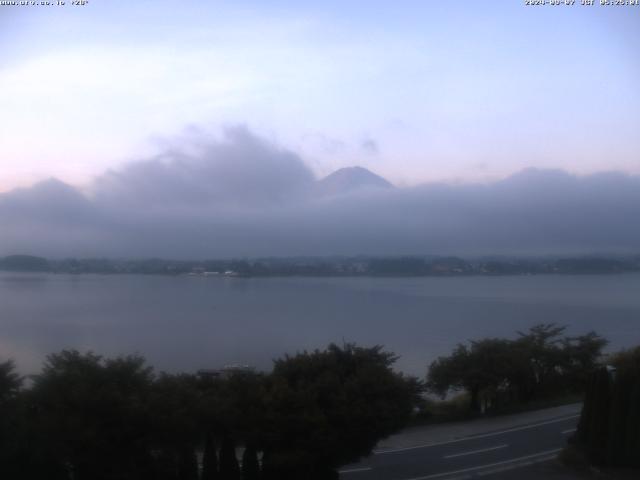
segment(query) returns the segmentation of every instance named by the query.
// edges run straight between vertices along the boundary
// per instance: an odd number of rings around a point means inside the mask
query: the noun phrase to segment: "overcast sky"
[[[466,2],[418,1],[200,1],[92,0],[85,7],[0,6],[0,192],[52,177],[85,187],[106,170],[158,154],[172,141],[195,127],[219,136],[224,125],[246,125],[257,135],[295,152],[317,176],[341,167],[356,164],[368,167],[400,186],[439,181],[464,183],[501,179],[526,167],[559,168],[582,174],[611,170],[639,173],[640,75],[640,7],[525,7],[521,1]]]

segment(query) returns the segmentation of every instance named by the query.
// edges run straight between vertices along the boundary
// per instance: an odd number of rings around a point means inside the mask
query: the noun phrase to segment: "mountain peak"
[[[393,188],[392,184],[382,177],[377,175],[365,168],[358,166],[340,168],[317,182],[318,190],[321,195],[338,195],[347,193],[365,188]]]

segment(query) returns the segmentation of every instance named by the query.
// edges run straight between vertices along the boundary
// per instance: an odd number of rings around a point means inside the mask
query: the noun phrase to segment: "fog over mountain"
[[[640,177],[612,171],[578,177],[560,170],[525,170],[493,184],[429,184],[408,188],[393,188],[387,181],[364,169],[345,169],[320,181],[297,154],[255,136],[245,127],[228,128],[222,140],[196,138],[182,145],[173,146],[154,158],[139,161],[105,173],[81,189],[53,179],[0,195],[0,254],[29,253],[50,256],[93,256],[205,258],[238,256],[364,254],[479,254],[512,253],[523,254],[603,252],[637,252],[640,246],[640,219]]]
[[[393,185],[385,179],[377,175],[362,167],[357,166],[353,167],[342,168],[317,181],[315,189],[318,195],[329,196],[353,193],[355,191],[366,188],[389,188]]]

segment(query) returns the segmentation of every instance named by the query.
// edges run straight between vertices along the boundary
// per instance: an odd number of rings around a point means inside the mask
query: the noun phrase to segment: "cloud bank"
[[[104,173],[83,190],[53,179],[0,195],[0,254],[29,253],[53,257],[92,256],[198,258],[354,254],[392,255],[411,254],[524,254],[608,252],[637,252],[640,245],[640,176],[611,172],[578,177],[561,170],[525,170],[496,183],[465,185],[429,184],[411,188],[361,188],[320,196],[313,173],[298,155],[255,136],[244,127],[228,129],[220,141],[195,136],[186,143],[168,148],[160,155]]]

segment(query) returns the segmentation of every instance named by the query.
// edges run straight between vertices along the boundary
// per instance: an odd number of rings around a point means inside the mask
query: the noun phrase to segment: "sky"
[[[0,132],[0,254],[31,253],[52,256],[162,256],[175,258],[322,254],[447,254],[637,252],[640,229],[632,219],[640,217],[640,55],[640,7],[526,6],[522,2],[348,1],[307,2],[91,0],[84,6],[0,6]],[[335,170],[359,164],[390,181],[395,188],[347,190],[321,196],[318,180]]]
[[[0,55],[0,192],[52,177],[77,185],[86,185],[106,170],[155,155],[184,133],[196,129],[218,137],[227,126],[245,125],[258,134],[299,154],[318,177],[348,165],[363,165],[400,186],[439,181],[454,183],[498,180],[527,167],[560,168],[579,175],[606,170],[639,173],[640,67],[640,7],[525,7],[522,2],[348,1],[301,2],[297,1],[149,1],[91,0],[86,6],[0,6],[0,42],[6,46]]]
[[[575,176],[562,170],[528,168],[499,181],[484,183],[428,183],[412,187],[358,185],[363,171],[357,170],[328,188],[325,180],[319,180],[300,155],[282,147],[242,126],[226,129],[220,139],[212,141],[208,134],[194,132],[167,148],[161,155],[106,171],[84,189],[53,179],[0,194],[0,254],[30,253],[50,257],[178,258],[185,259],[352,255],[458,255],[637,254],[640,239],[640,176],[614,171]]]

